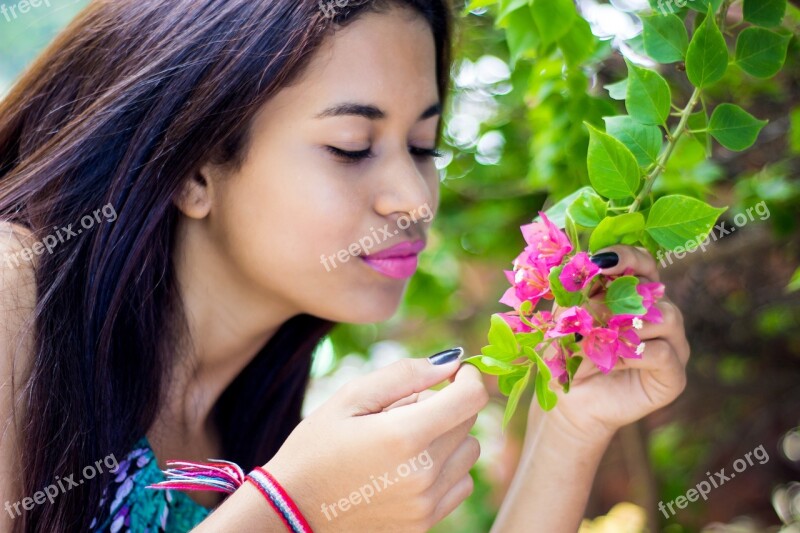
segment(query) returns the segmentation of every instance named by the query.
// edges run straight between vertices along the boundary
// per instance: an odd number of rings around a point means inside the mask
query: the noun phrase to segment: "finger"
[[[416,392],[411,395],[405,398],[400,399],[391,405],[384,408],[383,411],[389,411],[395,408],[425,400],[436,393],[436,391],[431,389],[420,392]]]
[[[467,474],[456,483],[442,498],[437,505],[432,517],[433,525],[439,522],[449,515],[454,510],[466,499],[471,495],[474,489],[474,482],[471,476]]]
[[[443,435],[434,440],[427,448],[434,457],[442,459],[439,466],[439,471],[444,465],[444,460],[450,457],[454,452],[468,436],[478,416],[474,416],[463,422]]]
[[[642,328],[636,332],[643,341],[659,338],[667,340],[677,354],[684,367],[687,363],[690,355],[690,346],[685,334],[683,315],[678,307],[673,303],[665,298],[655,304],[661,313],[663,318],[661,322],[657,323],[648,322],[643,324]]]
[[[635,275],[648,281],[655,282],[659,281],[660,277],[655,260],[649,252],[643,248],[624,245],[615,245],[601,250],[592,255],[593,261],[598,261],[600,254],[616,254],[618,259],[616,264],[602,269],[601,273],[605,275],[621,275],[630,269]],[[604,264],[613,263],[613,255],[609,256],[603,255]]]
[[[459,369],[453,382],[426,400],[403,406],[383,414],[388,424],[419,432],[415,437],[425,440],[429,443],[478,413],[489,402],[489,395],[479,370],[474,365],[466,364]]]
[[[364,376],[360,376],[343,386],[336,394],[333,400],[334,404],[348,416],[356,416],[380,412],[386,407],[417,392],[421,392],[443,381],[458,370],[460,364],[457,360],[441,365],[435,365],[426,359],[405,358]]]
[[[458,443],[458,446],[448,458],[442,467],[433,486],[428,491],[429,495],[436,501],[440,500],[457,484],[460,479],[469,474],[470,469],[475,465],[480,456],[481,448],[478,439],[470,435],[468,435]]]
[[[686,377],[684,365],[676,352],[665,339],[654,339],[646,342],[644,350],[640,359],[621,359],[620,364],[616,365],[614,370],[637,369],[648,371],[642,374],[642,379],[651,379],[659,392],[666,394],[672,391],[682,391],[686,384]]]

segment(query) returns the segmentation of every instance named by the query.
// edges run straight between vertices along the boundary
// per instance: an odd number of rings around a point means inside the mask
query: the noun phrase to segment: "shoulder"
[[[19,436],[16,430],[24,419],[26,407],[22,401],[23,396],[21,391],[29,375],[32,361],[32,335],[29,328],[36,303],[36,292],[34,271],[35,265],[29,261],[15,262],[33,242],[34,236],[25,228],[0,221],[0,494],[19,494],[20,487],[17,475],[19,471]],[[6,515],[0,522],[0,530],[10,529],[11,523]]]
[[[36,265],[36,255],[32,253],[31,248],[35,243],[34,235],[27,229],[21,226],[0,221],[0,314],[4,319],[0,323],[12,325],[18,321],[24,315],[32,311],[35,305],[36,295],[34,270]],[[0,331],[0,341],[4,333]]]

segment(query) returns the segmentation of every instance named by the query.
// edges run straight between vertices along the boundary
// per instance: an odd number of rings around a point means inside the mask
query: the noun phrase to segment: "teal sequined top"
[[[192,500],[187,494],[178,491],[146,489],[148,485],[164,481],[165,476],[158,466],[155,455],[146,437],[142,437],[136,444],[131,452],[120,462],[112,483],[107,486],[101,503],[101,511],[95,516],[90,529],[94,532],[150,533],[155,532],[181,533],[188,532],[209,515],[211,511]]]

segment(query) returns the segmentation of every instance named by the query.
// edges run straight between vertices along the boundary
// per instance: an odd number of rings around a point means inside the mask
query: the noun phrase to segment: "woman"
[[[285,526],[253,483],[245,483],[229,496],[144,489],[161,479],[167,458],[197,461],[219,456],[249,469],[262,465],[281,484],[315,531],[426,531],[457,507],[473,490],[469,470],[479,456],[479,444],[467,434],[488,397],[477,371],[446,352],[431,360],[407,359],[352,382],[301,422],[300,413],[313,348],[335,322],[367,323],[385,320],[395,313],[432,219],[412,216],[438,207],[438,176],[433,162],[450,68],[451,15],[444,1],[388,0],[319,3],[315,0],[98,0],[92,3],[34,64],[0,106],[0,218],[2,225],[0,369],[3,381],[0,415],[6,422],[0,443],[1,493],[7,501],[0,528],[20,531],[141,530],[282,531]],[[574,531],[579,523],[597,463],[615,430],[672,401],[683,389],[689,352],[678,310],[662,301],[666,321],[639,331],[647,346],[643,358],[607,376],[587,372],[555,411],[545,414],[532,405],[524,457],[495,524],[494,531]],[[619,245],[599,258],[609,275],[629,269],[652,281],[658,277],[653,259],[640,250]],[[426,456],[430,467],[411,469],[369,502],[345,503],[354,490],[411,459]],[[453,383],[437,393],[426,390],[449,378]],[[58,493],[43,500],[37,493],[55,485]],[[377,237],[369,250],[365,236]]]

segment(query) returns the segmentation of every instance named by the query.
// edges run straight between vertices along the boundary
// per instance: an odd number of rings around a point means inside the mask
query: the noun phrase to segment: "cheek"
[[[331,281],[331,274],[327,272],[321,262],[321,254],[328,256],[347,246],[361,229],[358,222],[367,200],[360,197],[361,192],[341,181],[341,176],[331,176],[321,162],[308,157],[278,157],[265,154],[249,163],[227,185],[222,193],[223,232],[233,259],[259,283],[273,287],[300,280],[316,285]]]

